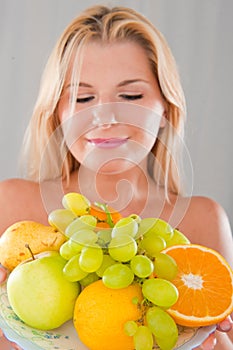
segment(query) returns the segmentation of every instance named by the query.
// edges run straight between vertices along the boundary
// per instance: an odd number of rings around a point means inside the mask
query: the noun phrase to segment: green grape
[[[124,330],[126,334],[126,335],[131,336],[132,336],[136,333],[138,326],[136,322],[134,321],[129,321],[125,322],[124,326]]]
[[[116,263],[117,262],[108,255],[109,254],[104,254],[103,256],[103,260],[101,265],[97,271],[96,269],[96,274],[100,277],[102,277],[106,268]]]
[[[158,253],[155,257],[154,264],[154,271],[157,277],[168,280],[172,280],[176,277],[178,270],[177,264],[175,260],[170,256],[166,254],[162,253]]]
[[[179,230],[175,229],[174,229],[172,238],[167,242],[167,247],[174,246],[172,245],[186,244],[190,244],[190,242],[188,238],[182,233]]]
[[[96,234],[93,230],[85,229],[83,229],[79,231],[74,233],[70,239],[73,242],[75,242],[80,245],[87,246],[95,246],[96,241],[97,243],[98,238]]]
[[[130,266],[132,270],[135,275],[141,278],[145,278],[150,276],[152,273],[154,269],[154,266],[152,261],[146,256],[141,255],[137,255],[133,257],[130,262]]]
[[[137,305],[139,305],[139,301],[138,297],[133,297],[132,300],[132,304]]]
[[[79,281],[80,285],[83,287],[85,287],[94,282],[98,280],[99,278],[95,272],[91,273],[90,273],[85,277]]]
[[[141,220],[138,231],[137,238],[139,235],[142,236],[147,235],[152,233],[156,235],[158,235],[165,239],[166,243],[167,242],[172,238],[173,234],[173,228],[165,221],[161,219],[157,218],[145,218]]]
[[[76,253],[80,253],[82,249],[84,246],[84,245],[79,244],[71,239],[70,238],[67,242],[67,244],[71,249],[72,250],[76,251]]]
[[[72,282],[79,281],[85,277],[86,277],[88,273],[83,271],[80,267],[79,262],[79,260],[80,254],[76,254],[78,255],[73,256],[66,264],[63,269],[63,272],[65,276],[67,279],[68,280]]]
[[[91,203],[90,202],[85,196],[75,192],[71,192],[64,195],[62,201],[64,208],[69,209],[76,215],[79,216],[84,215],[89,213]]]
[[[72,221],[76,219],[76,216],[71,210],[67,209],[57,209],[49,213],[48,220],[48,221],[50,225],[58,230],[62,233],[65,233],[66,228]]]
[[[97,232],[98,241],[97,241],[99,245],[103,248],[107,248],[109,243],[111,240],[111,235],[112,229],[110,228],[108,229],[102,229]]]
[[[138,224],[136,220],[135,220],[131,217],[127,217],[120,219],[115,225],[112,230],[112,236],[113,238],[119,235],[120,234],[124,234],[129,235],[133,237],[135,237],[137,233],[138,229]]]
[[[153,336],[151,330],[146,326],[142,325],[138,327],[134,335],[133,335],[135,350],[152,350],[153,348]]]
[[[131,214],[129,217],[134,219],[138,224],[140,223],[142,219],[141,218],[138,214]]]
[[[131,260],[133,256],[135,256],[137,252],[137,244],[133,237],[125,234],[120,234],[113,238],[112,239],[110,243],[109,242],[108,251],[110,256],[115,260],[122,262],[126,262]]]
[[[178,331],[177,326],[175,322],[171,316],[165,311],[158,307],[154,306],[154,307],[148,309],[148,310],[146,314],[146,318],[147,324],[150,329],[154,335],[155,337],[156,342],[162,350],[170,350],[174,348],[176,344],[178,337]]]
[[[139,248],[145,250],[147,254],[153,257],[159,252],[166,248],[166,243],[165,239],[158,235],[156,235],[152,232],[143,237],[143,238],[139,243]]]
[[[102,263],[103,259],[103,252],[101,248],[97,244],[96,246],[86,247],[83,248],[80,255],[79,262],[80,268],[84,271],[89,273],[94,272],[99,269]]]
[[[116,263],[116,264],[109,266],[104,272],[102,279],[103,282],[106,287],[114,289],[125,288],[129,286],[133,281],[134,279],[134,275],[131,269],[126,265],[120,263]]]
[[[66,260],[70,260],[75,254],[76,256],[78,252],[75,246],[72,245],[71,246],[69,241],[66,241],[66,242],[62,244],[59,250],[60,255]]]
[[[168,308],[172,306],[177,301],[178,297],[178,291],[176,287],[169,281],[159,278],[154,278],[152,279],[148,279],[143,282],[142,288],[142,292],[145,298],[152,302],[154,304],[161,307]]]
[[[73,234],[83,229],[87,229],[94,230],[97,223],[97,219],[94,216],[90,215],[84,215],[77,218],[68,225],[65,231],[65,235],[68,237],[72,237]]]

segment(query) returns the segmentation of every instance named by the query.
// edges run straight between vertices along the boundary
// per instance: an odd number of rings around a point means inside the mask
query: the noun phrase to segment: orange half
[[[182,245],[172,246],[162,251],[174,258],[178,266],[178,273],[176,278],[172,281],[178,289],[179,293],[178,301],[167,311],[172,316],[176,323],[185,326],[197,327],[206,325],[217,324],[228,316],[233,310],[233,272],[231,268],[224,258],[216,251],[200,245],[192,244],[188,245]]]

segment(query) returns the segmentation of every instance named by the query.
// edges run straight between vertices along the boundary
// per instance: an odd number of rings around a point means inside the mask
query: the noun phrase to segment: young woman
[[[0,184],[0,209],[1,213],[0,234],[13,222],[29,219],[47,224],[48,213],[52,210],[61,207],[61,199],[64,193],[75,191],[82,193],[92,201],[108,202],[124,215],[135,213],[143,217],[160,217],[177,227],[194,243],[205,245],[217,250],[233,265],[232,256],[232,238],[228,218],[220,205],[208,198],[187,196],[183,190],[180,162],[182,154],[184,124],[185,120],[185,101],[174,59],[161,33],[144,17],[133,10],[119,7],[111,9],[103,6],[95,6],[85,11],[70,24],[59,39],[50,57],[43,76],[37,102],[25,136],[22,157],[25,179],[10,179]],[[215,349],[229,349],[230,341],[224,333],[216,332],[218,341]],[[214,335],[208,339],[213,349]],[[230,321],[225,320],[226,327],[230,327]]]

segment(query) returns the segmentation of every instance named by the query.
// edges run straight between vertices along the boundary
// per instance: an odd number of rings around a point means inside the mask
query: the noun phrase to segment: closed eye
[[[86,96],[88,97],[78,98],[77,97],[76,102],[79,103],[86,103],[92,101],[94,98],[94,96]]]
[[[136,100],[141,99],[143,98],[143,94],[137,94],[133,95],[127,94],[121,94],[120,97],[127,100]]]

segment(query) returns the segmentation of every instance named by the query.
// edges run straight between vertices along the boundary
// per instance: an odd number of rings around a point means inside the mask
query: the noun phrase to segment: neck
[[[147,172],[147,162],[145,159],[141,164],[133,167],[126,171],[115,174],[98,173],[94,172],[89,169],[80,166],[79,170],[72,173],[70,179],[70,183],[68,188],[63,181],[63,193],[72,192],[78,192],[83,194],[89,199],[91,203],[95,202],[106,203],[118,211],[124,216],[127,216],[134,213],[139,215],[142,217],[164,217],[167,222],[171,214],[171,210],[177,199],[176,195],[170,197],[173,204],[171,205],[167,202],[163,188],[157,185]]]
[[[133,166],[126,170],[119,173],[108,173],[94,172],[89,169],[80,166],[78,174],[78,185],[79,191],[88,197],[92,201],[97,201],[108,204],[121,212],[127,211],[127,209],[138,206],[144,206],[148,199],[148,194],[151,189],[153,180],[150,177],[147,170],[147,158],[140,163],[140,164]]]

